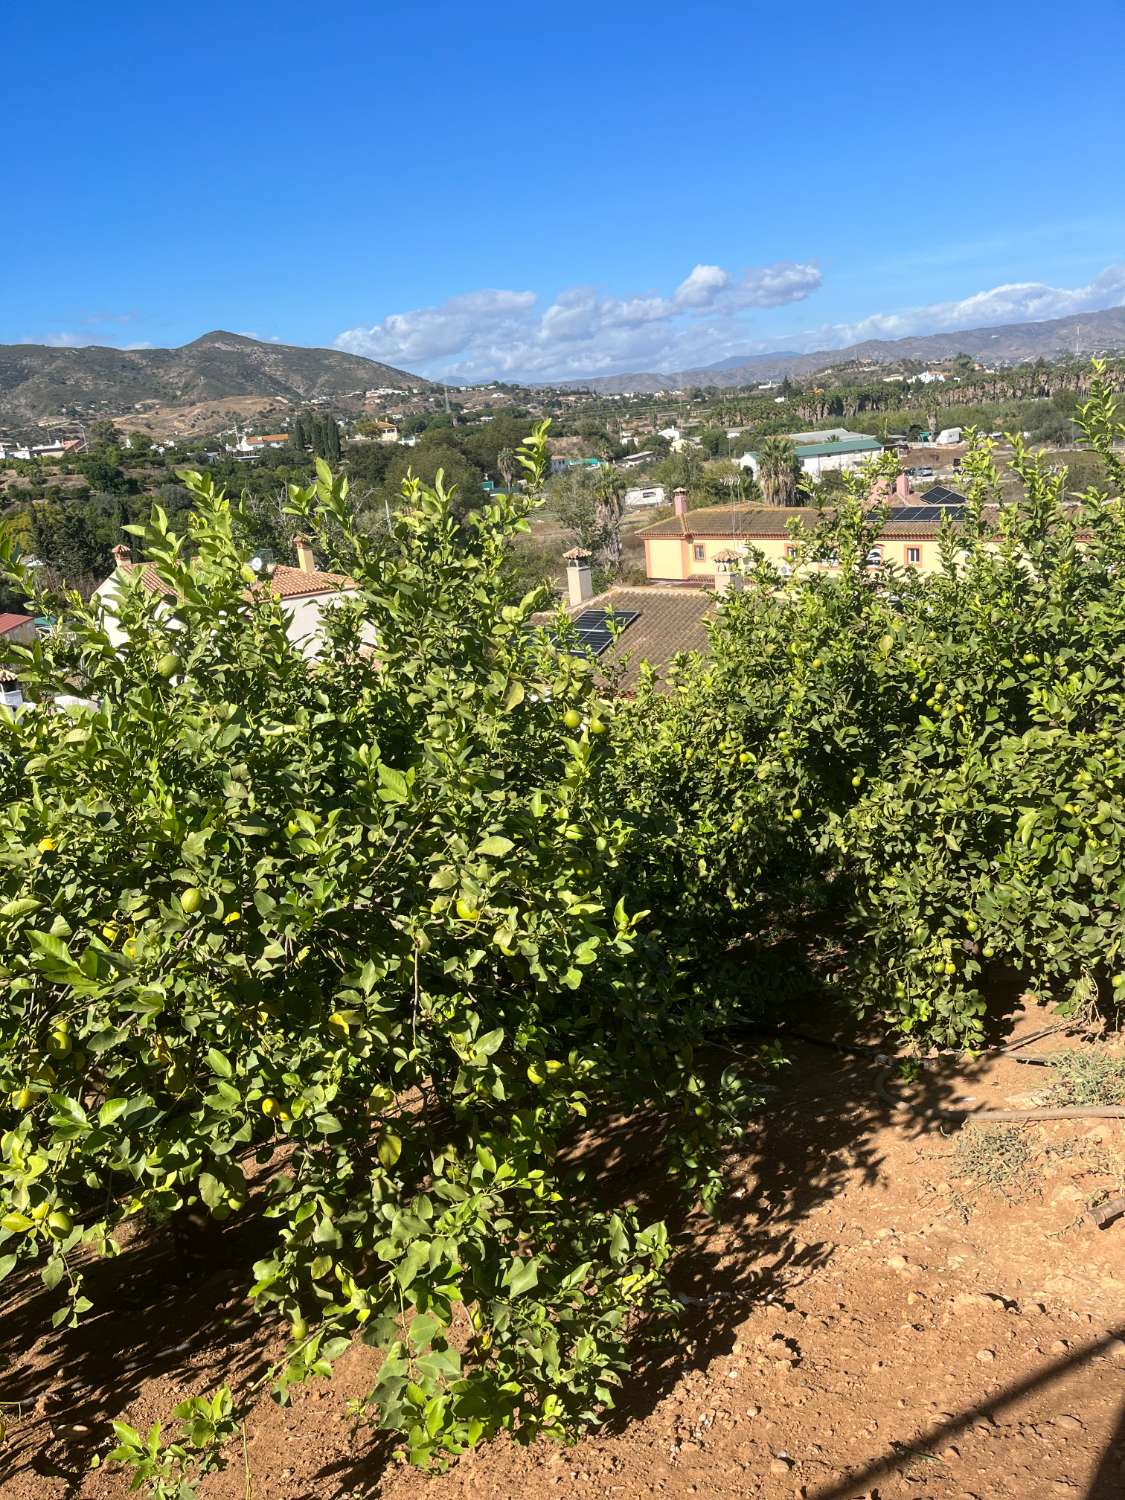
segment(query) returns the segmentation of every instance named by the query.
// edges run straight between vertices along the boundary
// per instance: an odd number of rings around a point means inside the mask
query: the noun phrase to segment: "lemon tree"
[[[502,496],[460,521],[443,486],[410,482],[391,536],[375,541],[355,529],[345,482],[319,464],[316,484],[290,492],[290,508],[326,558],[354,584],[321,614],[321,642],[312,661],[289,638],[282,604],[248,567],[241,508],[198,473],[181,475],[194,504],[181,535],[158,509],[138,534],[158,591],[133,572],[114,605],[118,646],[99,607],[54,600],[59,625],[16,663],[39,707],[0,716],[0,1275],[36,1267],[57,1298],[56,1325],[70,1324],[89,1307],[81,1270],[91,1253],[115,1254],[118,1227],[142,1214],[157,1223],[199,1204],[218,1219],[263,1212],[276,1234],[247,1284],[256,1305],[291,1329],[277,1395],[360,1338],[384,1351],[378,1381],[356,1412],[394,1430],[418,1463],[510,1428],[522,1438],[568,1433],[609,1406],[639,1322],[665,1301],[666,1232],[625,1205],[602,1204],[562,1152],[591,1116],[649,1105],[668,1126],[672,1161],[688,1193],[715,1194],[714,1148],[734,1118],[725,1092],[704,1088],[691,1060],[703,1019],[696,1001],[678,992],[655,931],[632,897],[632,828],[602,792],[602,769],[616,749],[590,662],[556,650],[530,619],[540,599],[504,596],[505,554],[531,507],[546,448],[541,430],[520,455],[530,494]]]
[[[962,469],[967,514],[940,537],[941,568],[927,577],[869,562],[884,517],[867,502],[878,467],[845,479],[841,501],[808,533],[793,529],[797,565],[787,578],[763,558],[747,562],[745,591],[727,598],[712,628],[710,659],[686,659],[669,674],[669,692],[648,681],[613,727],[623,751],[605,765],[616,803],[647,832],[634,853],[643,900],[681,919],[676,942],[705,966],[721,951],[788,924],[794,911],[817,912],[837,939],[836,979],[851,1000],[907,1034],[953,1043],[978,1041],[990,990],[1005,977],[1067,1005],[1125,998],[1125,761],[1125,517],[1119,444],[1125,435],[1112,393],[1098,368],[1080,423],[1103,468],[1104,482],[1074,495],[1065,474],[1013,438],[1010,466],[1018,489],[1004,488],[991,443],[975,437]]]

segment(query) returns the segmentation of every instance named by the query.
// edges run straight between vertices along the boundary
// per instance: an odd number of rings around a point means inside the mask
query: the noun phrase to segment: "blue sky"
[[[5,124],[7,201],[0,282],[0,341],[175,345],[217,326],[286,342],[347,348],[422,373],[464,379],[683,369],[746,351],[833,346],[859,338],[1045,317],[1125,303],[1125,121],[1115,63],[1125,42],[1125,5],[1097,0],[1069,11],[1045,4],[952,3],[927,10],[883,3],[778,5],[574,0],[567,6],[342,3],[157,5],[118,0],[103,8],[61,0],[49,9],[17,0],[5,23]]]

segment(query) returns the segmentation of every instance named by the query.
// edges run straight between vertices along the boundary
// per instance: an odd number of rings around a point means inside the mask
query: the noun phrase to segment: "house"
[[[259,570],[260,581],[252,588],[267,589],[277,597],[287,618],[287,637],[309,659],[315,658],[319,646],[321,613],[345,592],[356,586],[346,575],[319,571],[308,538],[299,536],[294,538],[298,566],[262,563]],[[139,567],[130,560],[129,548],[121,544],[114,549],[115,571],[94,592],[105,604],[107,629],[114,646],[123,645],[125,637],[116,621],[113,604],[122,576],[130,577]],[[145,588],[172,598],[171,591],[150,563],[142,568],[142,581]]]
[[[939,371],[926,370],[913,377],[915,383],[929,384],[932,383],[944,383],[947,378],[945,374]]]
[[[288,434],[255,435],[250,436],[242,434],[235,445],[228,447],[227,451],[241,455],[257,456],[268,449],[287,446],[291,440]]]
[[[962,428],[958,426],[945,429],[939,432],[934,441],[936,445],[949,445],[958,444],[963,441],[962,434]]]
[[[0,645],[9,642],[25,645],[30,643],[37,637],[37,626],[34,618],[25,614],[9,612],[0,614]]]
[[[0,614],[0,653],[6,643],[28,645],[36,638],[38,631],[35,619],[25,614],[10,612]],[[21,707],[25,700],[18,680],[11,667],[0,667],[0,706],[15,709]]]
[[[646,571],[649,581],[713,589],[728,553],[743,558],[755,550],[779,567],[787,568],[797,549],[789,528],[793,521],[810,530],[820,517],[816,509],[719,505],[688,511],[686,492],[678,489],[673,498],[675,514],[640,531],[645,549]],[[872,555],[872,565],[892,563],[900,567],[930,572],[940,569],[939,540],[943,513],[941,507],[899,503],[888,510],[879,542]],[[895,498],[902,502],[901,488]]]
[[[626,509],[638,509],[663,506],[665,502],[665,487],[661,485],[655,485],[646,487],[632,487],[625,490],[623,498],[623,502]]]
[[[619,469],[626,470],[643,467],[657,462],[657,456],[655,452],[650,450],[641,450],[634,453],[628,454],[618,460],[616,465]]]
[[[879,440],[864,434],[853,433],[841,428],[822,431],[794,434],[790,437],[803,474],[815,478],[826,472],[856,469],[884,449]],[[743,469],[750,468],[756,477],[760,467],[758,454],[752,451],[744,454],[737,461]]]
[[[709,643],[706,620],[714,614],[716,600],[704,590],[675,587],[614,585],[596,595],[593,589],[590,553],[578,547],[565,554],[568,596],[563,608],[576,627],[575,650],[593,653],[600,667],[620,671],[620,685],[626,692],[637,684],[644,662],[659,673],[679,651],[707,651]],[[535,623],[550,628],[557,615],[544,613],[535,617]],[[607,626],[608,615],[612,615],[619,629],[616,639]]]

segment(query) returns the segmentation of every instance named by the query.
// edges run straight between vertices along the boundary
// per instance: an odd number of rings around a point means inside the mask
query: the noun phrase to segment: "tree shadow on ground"
[[[825,1042],[782,1038],[792,1063],[777,1072],[763,1070],[756,1052],[770,1027],[714,1047],[704,1064],[716,1074],[731,1064],[762,1083],[764,1100],[728,1161],[731,1190],[714,1217],[684,1207],[660,1159],[662,1124],[648,1115],[612,1121],[580,1142],[577,1156],[606,1206],[633,1201],[644,1219],[664,1218],[676,1249],[670,1282],[684,1312],[678,1326],[642,1329],[609,1431],[645,1417],[676,1382],[730,1350],[752,1305],[772,1301],[784,1305],[793,1287],[828,1263],[835,1246],[816,1237],[814,1212],[855,1182],[876,1183],[883,1170],[876,1139],[889,1124],[915,1138],[928,1135],[975,1079],[982,1065],[957,1057],[939,1059],[911,1084],[908,1110],[896,1097],[886,1059],[877,1057],[876,1037],[852,1030],[857,1051],[839,1050],[842,1018],[789,956],[788,995],[805,983],[806,1001],[786,1003],[787,1024]],[[245,1299],[252,1264],[275,1239],[272,1221],[250,1218],[212,1229],[198,1264],[185,1264],[183,1246],[165,1229],[138,1234],[119,1257],[87,1266],[87,1291],[100,1312],[73,1329],[41,1334],[56,1301],[32,1275],[16,1282],[0,1339],[5,1401],[16,1403],[22,1415],[5,1450],[8,1478],[27,1470],[63,1480],[67,1497],[79,1493],[91,1452],[104,1448],[111,1420],[126,1411],[152,1376],[166,1375],[181,1394],[197,1393],[224,1380],[238,1392],[262,1376],[269,1336]],[[383,1436],[321,1468],[305,1495],[319,1500],[378,1485],[395,1443]],[[1011,1023],[1012,996],[997,1005],[992,1036],[1000,1040]],[[1092,1492],[1088,1500],[1108,1500],[1109,1490]]]
[[[909,1102],[894,1091],[895,1066],[879,1053],[874,1037],[849,1023],[825,996],[806,984],[807,1001],[788,1006],[789,1027],[821,1035],[824,1045],[783,1035],[780,1041],[792,1061],[775,1072],[762,1068],[758,1045],[778,1028],[762,1025],[712,1048],[701,1064],[714,1077],[731,1065],[744,1069],[749,1084],[760,1079],[764,1104],[753,1112],[741,1143],[728,1154],[727,1171],[730,1191],[713,1216],[685,1206],[663,1163],[663,1122],[650,1114],[604,1121],[578,1144],[574,1159],[606,1208],[633,1203],[644,1222],[663,1219],[676,1250],[669,1280],[683,1312],[675,1325],[654,1324],[638,1332],[630,1372],[602,1429],[611,1434],[647,1417],[666,1394],[686,1376],[730,1352],[753,1305],[772,1302],[783,1307],[795,1286],[828,1264],[836,1246],[817,1237],[815,1212],[858,1181],[868,1185],[879,1181],[884,1166],[876,1140],[891,1123],[908,1138],[928,1138],[956,1112],[956,1099],[971,1091],[985,1064],[960,1055],[933,1060],[909,1085]],[[338,1459],[317,1473],[316,1483],[293,1500],[323,1500],[378,1486],[386,1448]],[[1014,988],[999,999],[989,1023],[990,1044],[998,1045],[1010,1032],[1019,992]],[[855,1052],[827,1040],[849,1031]]]
[[[244,1299],[248,1269],[277,1235],[273,1224],[260,1218],[244,1218],[223,1227],[213,1221],[139,1229],[114,1259],[83,1261],[84,1291],[95,1305],[75,1328],[50,1331],[50,1316],[60,1304],[60,1292],[48,1293],[33,1270],[11,1280],[0,1340],[0,1370],[4,1371],[3,1400],[18,1414],[0,1463],[0,1488],[26,1470],[63,1481],[66,1497],[79,1491],[91,1457],[112,1435],[111,1422],[126,1411],[147,1381],[163,1375],[193,1395],[224,1381],[236,1386],[256,1380],[267,1366],[262,1351],[261,1322]]]
[[[954,1416],[917,1434],[911,1445],[913,1451],[923,1453],[941,1447],[982,1419],[994,1420],[1009,1407],[1024,1397],[1053,1383],[1068,1373],[1103,1355],[1125,1333],[1125,1329],[1115,1330],[1047,1365],[1033,1374],[998,1391],[988,1399],[964,1408]],[[808,1500],[855,1500],[871,1491],[872,1485],[881,1478],[909,1466],[909,1459],[903,1445],[897,1445],[828,1485],[809,1490]],[[1125,1403],[1115,1433],[1106,1447],[1090,1484],[1082,1493],[1081,1500],[1120,1500],[1125,1488]],[[1080,1492],[1075,1488],[1075,1500]]]

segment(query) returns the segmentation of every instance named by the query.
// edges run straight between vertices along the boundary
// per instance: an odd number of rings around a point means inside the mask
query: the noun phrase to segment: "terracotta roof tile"
[[[702,589],[651,585],[634,587],[615,586],[576,606],[567,606],[567,613],[573,617],[590,610],[636,611],[637,617],[623,631],[620,637],[598,660],[602,668],[621,658],[630,659],[621,681],[626,691],[635,686],[640,674],[640,662],[645,660],[660,672],[679,651],[707,651],[709,643],[705,620],[715,607],[714,598]],[[553,616],[545,613],[535,617],[536,623],[550,625]]]
[[[268,577],[255,587],[267,587],[281,598],[290,598],[338,592],[355,586],[354,582],[346,575],[321,571],[308,571],[288,565],[277,564]],[[151,564],[144,564],[142,571],[142,584],[148,591],[168,594],[173,592]],[[124,561],[119,566],[127,573],[133,573],[138,565]]]

